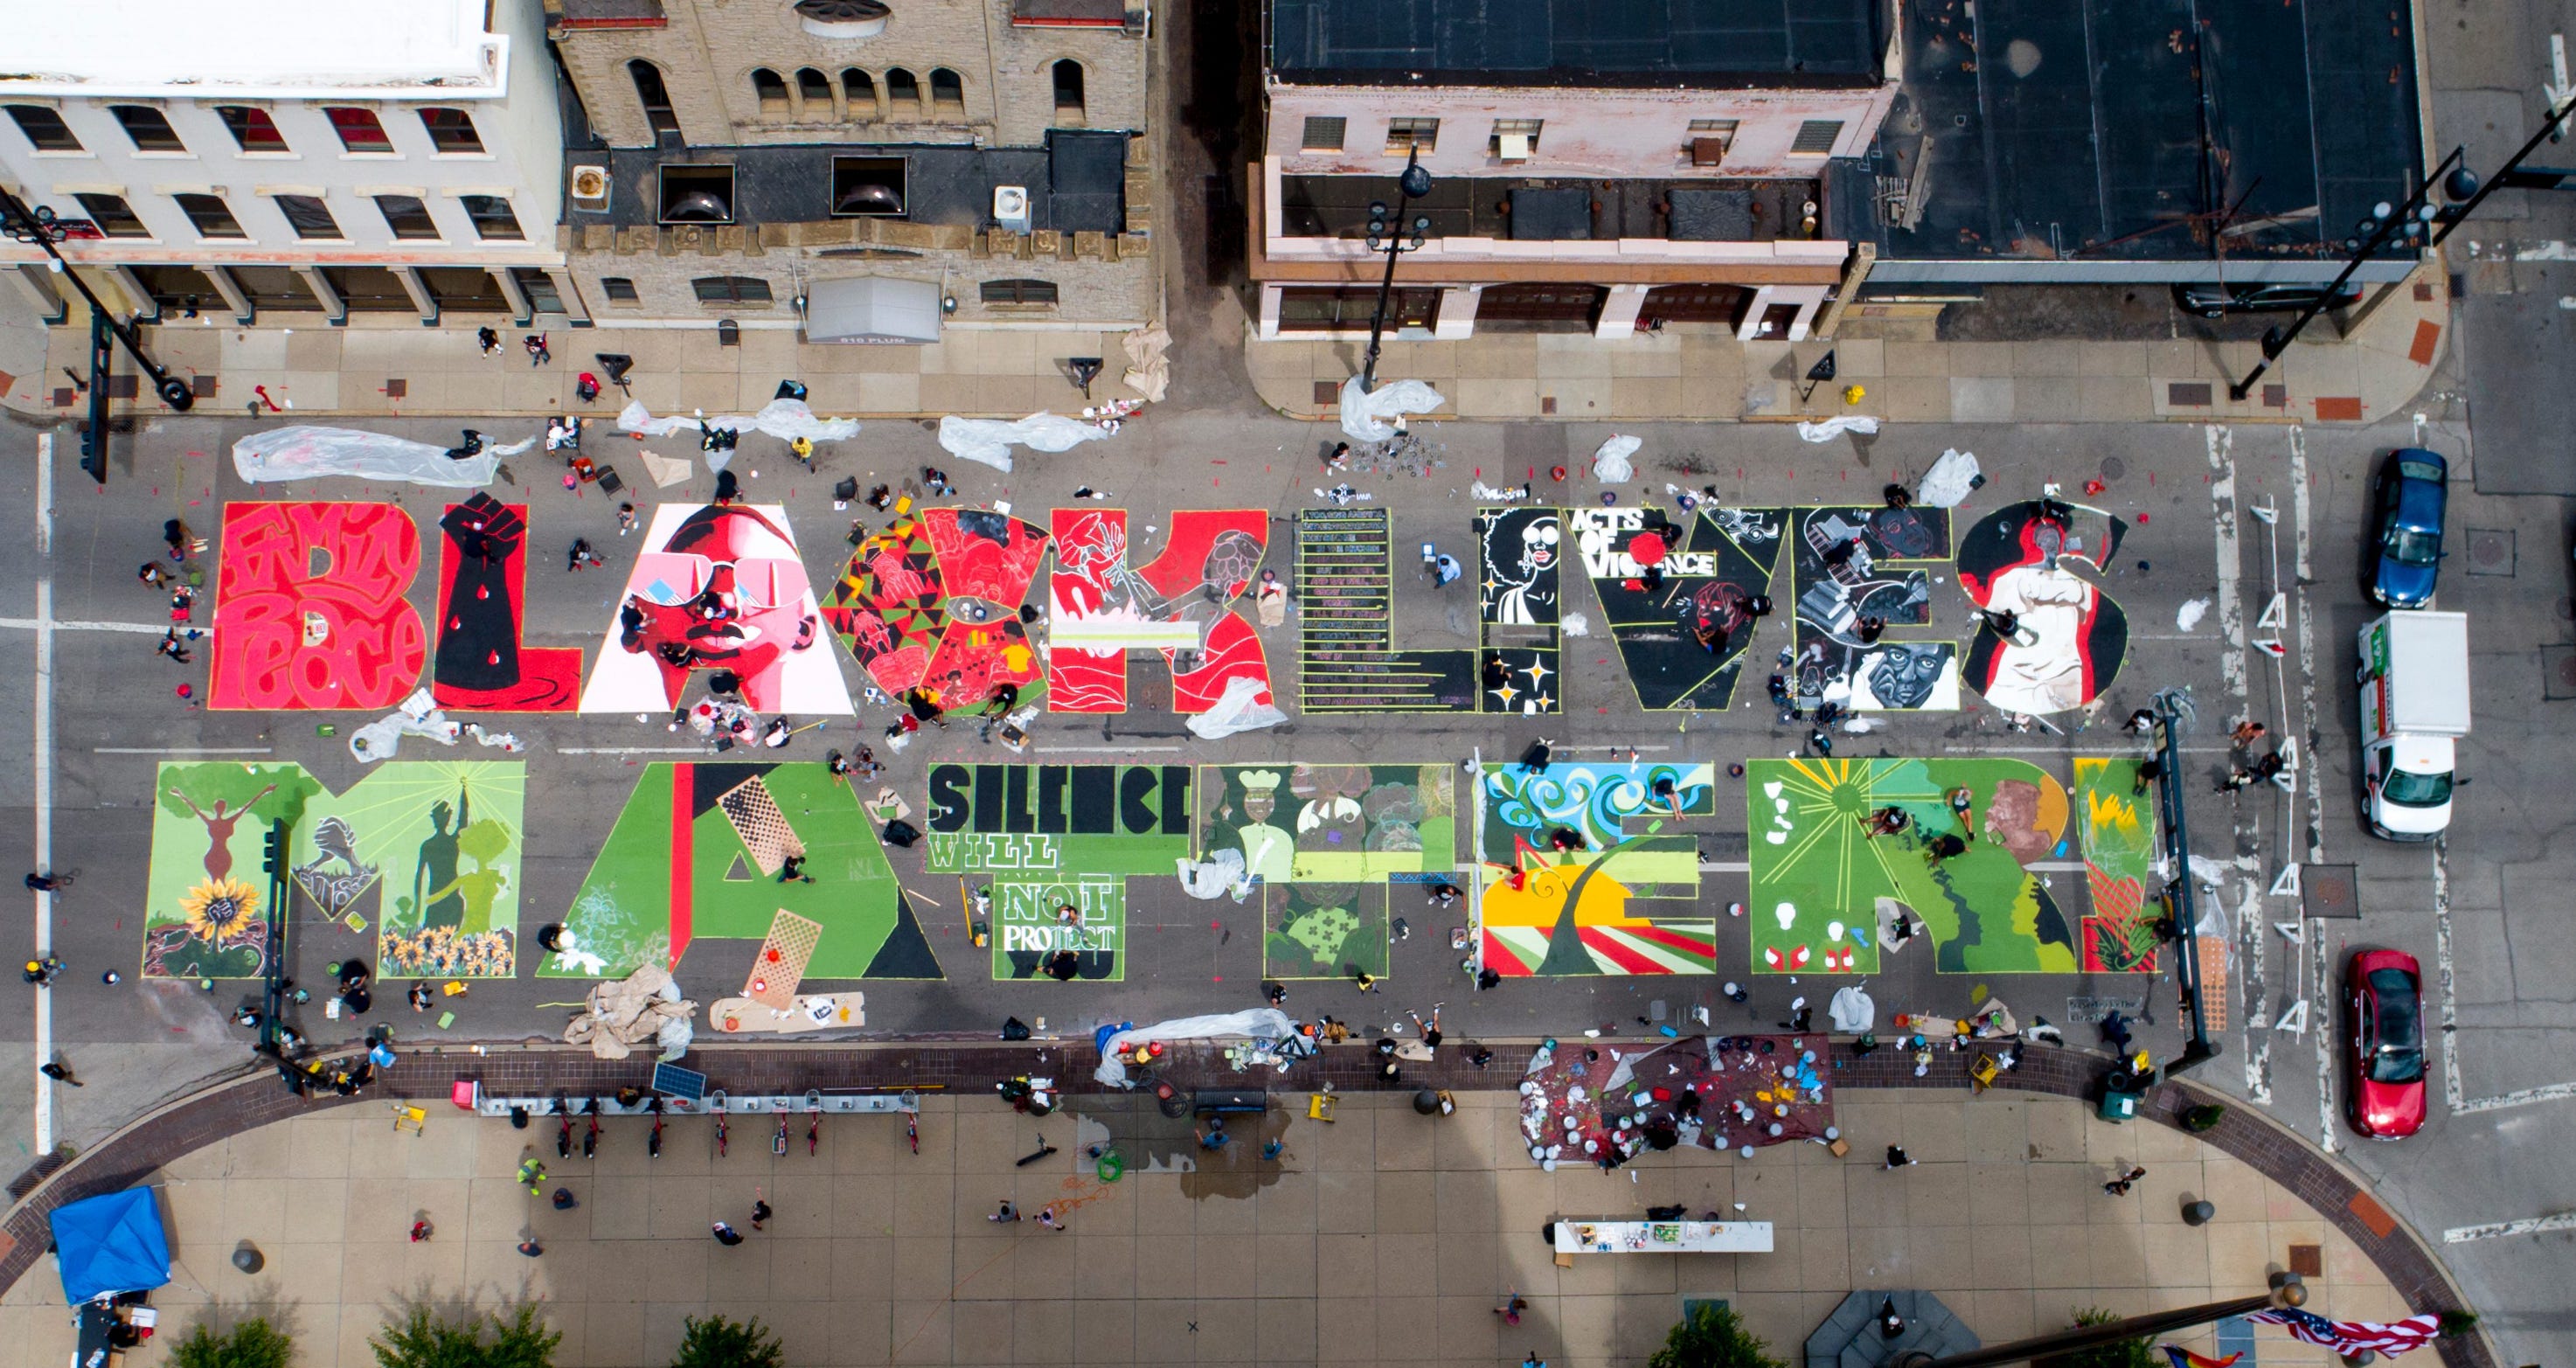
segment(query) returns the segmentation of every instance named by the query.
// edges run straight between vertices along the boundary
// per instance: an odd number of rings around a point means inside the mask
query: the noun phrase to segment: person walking
[[[1439,1024],[1441,1007],[1446,1004],[1435,1003],[1427,1023],[1420,1013],[1408,1012],[1416,1027],[1426,1047],[1436,1049],[1443,1037]]]
[[[532,1258],[540,1257],[545,1252],[537,1240],[530,1238],[519,1243],[516,1247],[518,1252],[524,1256]]]
[[[1529,1302],[1517,1296],[1516,1289],[1507,1289],[1506,1297],[1501,1305],[1494,1308],[1494,1312],[1503,1318],[1503,1323],[1508,1326],[1517,1326],[1521,1319],[1521,1312],[1527,1308]]]
[[[70,875],[50,873],[41,870],[28,873],[25,877],[25,886],[32,891],[57,892],[69,886],[71,879]]]
[[[999,1209],[986,1217],[990,1221],[1001,1224],[1017,1223],[1023,1218],[1013,1203],[1008,1200],[1002,1200],[999,1205]]]
[[[487,326],[478,328],[476,335],[482,354],[487,357],[498,356],[501,344],[500,336],[495,329]]]
[[[85,1086],[66,1066],[57,1061],[50,1060],[40,1066],[40,1073],[53,1080],[75,1087]]]
[[[539,1159],[532,1157],[523,1159],[518,1172],[518,1180],[532,1195],[542,1190],[547,1178],[546,1170]]]
[[[1892,1171],[1899,1168],[1915,1165],[1918,1161],[1909,1156],[1901,1146],[1891,1143],[1886,1149],[1886,1160],[1882,1167],[1882,1171]]]
[[[2148,1172],[2141,1164],[2132,1167],[2119,1177],[2103,1184],[2103,1189],[2107,1194],[2115,1196],[2125,1196],[2129,1194],[2134,1183]]]
[[[531,359],[532,368],[550,364],[552,359],[548,338],[544,332],[526,334],[523,340],[523,345]]]
[[[1038,1220],[1043,1227],[1060,1232],[1067,1228],[1064,1222],[1057,1216],[1055,1206],[1051,1204],[1042,1208]]]
[[[713,1222],[711,1228],[713,1236],[719,1243],[728,1247],[740,1245],[746,1238],[727,1222],[718,1220]]]
[[[2231,731],[2231,743],[2239,750],[2249,749],[2269,732],[2265,723],[2248,719],[2239,722]]]
[[[178,635],[178,630],[174,627],[167,630],[164,637],[155,645],[156,653],[168,657],[178,664],[185,665],[191,663],[190,654]]]
[[[765,1229],[765,1223],[773,1214],[772,1208],[765,1200],[763,1189],[755,1188],[755,1201],[752,1212],[751,1223],[754,1231],[761,1231]]]

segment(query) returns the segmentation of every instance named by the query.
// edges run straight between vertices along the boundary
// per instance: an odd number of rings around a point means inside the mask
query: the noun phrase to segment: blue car
[[[2447,462],[2438,453],[2418,448],[2401,448],[2393,453],[2379,476],[2369,564],[2370,593],[2377,602],[2390,608],[2415,608],[2425,606],[2434,595],[2442,555],[2443,527],[2447,496]]]

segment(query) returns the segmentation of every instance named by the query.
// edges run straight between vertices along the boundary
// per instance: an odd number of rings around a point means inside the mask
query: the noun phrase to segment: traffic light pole
[[[115,318],[54,245],[66,232],[47,209],[33,211],[8,191],[0,188],[0,231],[10,238],[39,246],[46,253],[52,273],[67,280],[92,310],[95,319],[102,320],[143,371],[151,377],[156,394],[167,407],[182,414],[193,409],[193,387],[154,361],[143,347],[139,334],[129,324]]]
[[[109,410],[108,382],[114,355],[108,319],[103,312],[93,309],[91,317],[87,419],[81,435],[80,465],[100,486],[106,483]]]
[[[289,878],[288,857],[291,828],[285,821],[273,819],[263,837],[263,866],[269,877],[269,911],[263,983],[263,1005],[256,1052],[274,1059],[284,1059],[280,1038],[287,979],[285,963],[292,886]]]

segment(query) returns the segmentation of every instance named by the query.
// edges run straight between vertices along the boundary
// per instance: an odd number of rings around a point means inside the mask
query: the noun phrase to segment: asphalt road
[[[1991,480],[1965,512],[2105,477],[2099,503],[2132,524],[2106,585],[2131,616],[2132,651],[2090,731],[2010,733],[1988,708],[1901,717],[1841,755],[2126,753],[2117,722],[2159,687],[2189,686],[2202,715],[2186,775],[2194,848],[2225,874],[2215,905],[2236,932],[2226,1052],[2202,1071],[2384,1179],[2383,1199],[2426,1232],[2552,1212],[2567,1185],[2542,1126],[2568,1104],[2512,1095],[2574,1079],[2565,1009],[2571,964],[2543,794],[2576,756],[2542,699],[2546,660],[2570,651],[2563,508],[2554,500],[2479,497],[2461,481],[2451,528],[2512,532],[2518,553],[2495,575],[2454,556],[2443,602],[2475,611],[2477,731],[2463,756],[2469,787],[2448,852],[2371,840],[2356,818],[2350,637],[2364,619],[2355,548],[2374,459],[2415,432],[2149,426],[1896,429],[1866,445],[1808,446],[1777,426],[1644,430],[1639,485],[1708,484],[1743,506],[1867,500],[1953,446],[1975,451]],[[194,418],[153,423],[123,447],[103,495],[74,468],[69,433],[54,442],[50,520],[41,515],[34,432],[11,429],[0,499],[24,521],[0,546],[0,582],[34,587],[0,623],[0,706],[29,722],[10,731],[0,813],[18,850],[34,849],[38,784],[51,784],[53,866],[81,873],[54,911],[52,936],[73,969],[51,1002],[50,1039],[93,1087],[62,1091],[56,1135],[92,1139],[175,1085],[238,1065],[248,1036],[224,1020],[239,993],[136,978],[153,764],[180,750],[299,760],[336,789],[359,777],[342,739],[316,736],[316,718],[193,710],[170,692],[185,672],[152,656],[149,635],[65,627],[52,633],[51,745],[38,763],[37,617],[64,623],[153,623],[160,601],[133,581],[171,515],[213,530],[228,498],[394,499],[428,528],[444,496],[338,480],[251,491],[219,459],[247,422]],[[1045,719],[1031,758],[1316,761],[1513,755],[1541,730],[1562,743],[1727,761],[1792,752],[1804,733],[1778,727],[1758,699],[1722,715],[1644,715],[1599,638],[1571,643],[1562,721],[1297,716],[1288,727],[1207,744],[1183,733],[1150,673],[1135,669],[1137,710],[1111,719]],[[996,984],[967,945],[955,898],[898,853],[898,873],[944,906],[921,908],[945,981],[866,984],[872,1031],[986,1033],[1013,1014],[1058,1030],[1255,1005],[1261,969],[1252,908],[1187,900],[1168,879],[1134,884],[1127,977],[1118,985]],[[1745,975],[1745,935],[1721,916],[1720,973],[1708,979],[1523,981],[1471,995],[1434,915],[1418,911],[1381,997],[1335,983],[1298,984],[1288,1005],[1370,1024],[1444,1000],[1452,1038],[1628,1029],[1659,999],[1674,1013],[1709,1004],[1717,1021],[1782,1019],[1793,994],[1820,1004],[1840,980]],[[1169,408],[1074,456],[1031,458],[1018,477],[947,462],[965,500],[1044,510],[1084,482],[1113,490],[1143,528],[1175,507],[1265,507],[1278,519],[1314,502],[1321,428]],[[2435,1119],[2421,1138],[2396,1146],[2359,1143],[2333,1118],[2332,989],[2346,948],[2391,943],[2447,969],[2456,1032],[2437,1055]],[[506,725],[532,743],[522,934],[562,913],[648,754],[564,753],[675,745],[658,718],[515,716]],[[533,515],[528,644],[596,647],[634,542],[616,537],[611,502],[569,496],[525,458],[514,463]],[[1428,540],[1467,555],[1470,481],[1511,482],[1589,453],[1604,428],[1439,424],[1425,430],[1447,464],[1432,477],[1355,480],[1393,512],[1397,546]],[[829,578],[848,516],[828,507],[831,478],[905,473],[937,454],[927,431],[876,423],[807,477],[762,438],[742,456],[752,497],[786,502],[812,576]],[[1926,958],[1897,956],[1871,988],[1885,1011],[1965,1012],[1981,990],[2056,1020],[2071,998],[2145,998],[2159,1055],[2178,1045],[2170,985],[2109,976],[1937,977]],[[2564,1234],[2475,1240],[2446,1248],[2515,1356],[2538,1360],[2568,1339],[2544,1290],[2576,1275]],[[2228,721],[2255,715],[2305,746],[2298,793],[2216,794]],[[559,1034],[568,986],[525,978],[477,985],[456,1031],[497,1040]],[[2264,892],[2290,861],[2358,864],[2361,919],[2310,923],[2303,947],[2276,933],[2298,902]],[[1474,599],[1399,575],[1398,645],[1472,644]],[[1000,758],[962,729],[928,735],[894,763],[891,780],[918,805],[929,761]],[[301,975],[362,947],[299,923]],[[553,565],[575,535],[610,555],[608,572],[567,579]],[[1936,622],[1963,624],[1965,605],[1948,576],[1934,589]],[[1715,908],[1744,898],[1743,874],[1717,873],[1702,895]],[[23,1091],[5,1105],[10,1136],[24,1147],[36,1129]],[[2308,1001],[2305,1033],[2246,1028]],[[838,722],[789,754],[810,760],[852,734]],[[1275,521],[1270,564],[1288,576],[1292,530]],[[1741,831],[1739,795],[1721,783],[1719,828]],[[2257,625],[2275,589],[2287,595],[2280,630]],[[301,1024],[323,1042],[355,1031],[314,1016]],[[1788,635],[1775,618],[1753,648],[1765,660]],[[1748,1008],[1717,997],[1729,977],[1751,984]],[[2422,440],[2465,455],[2461,435],[2435,430]],[[2176,614],[2195,599],[2211,605],[2188,632]],[[32,1014],[19,1013],[6,1034],[32,1044]],[[421,423],[409,435],[444,441],[453,425]],[[2285,644],[2279,661],[2244,643],[2269,636]],[[1272,632],[1272,659],[1289,660],[1293,637]],[[705,476],[668,498],[704,498]],[[688,984],[703,1001],[731,985]]]

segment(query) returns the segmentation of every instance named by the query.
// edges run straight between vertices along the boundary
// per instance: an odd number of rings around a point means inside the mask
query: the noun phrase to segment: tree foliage
[[[2139,1336],[2116,1340],[2072,1353],[2052,1356],[2046,1361],[2050,1368],[2157,1368],[2159,1359],[2148,1336]],[[2119,1313],[2099,1308],[2087,1308],[2074,1312],[2073,1325],[2078,1328],[2110,1324],[2125,1319]]]
[[[291,1338],[273,1327],[265,1318],[254,1317],[219,1335],[203,1320],[171,1349],[172,1368],[288,1368],[294,1351]]]
[[[1664,1346],[1648,1359],[1648,1368],[1788,1368],[1782,1361],[1771,1356],[1767,1342],[1745,1330],[1740,1317],[1730,1308],[1709,1302],[1693,1307],[1690,1315],[1672,1329]]]
[[[553,1368],[552,1355],[562,1336],[543,1327],[532,1304],[521,1303],[508,1314],[468,1312],[456,1319],[444,1319],[425,1306],[416,1305],[369,1343],[381,1368]]]
[[[684,1338],[672,1362],[672,1368],[784,1368],[783,1351],[775,1335],[763,1326],[757,1316],[746,1325],[717,1314],[703,1319],[691,1317],[686,1320]]]

